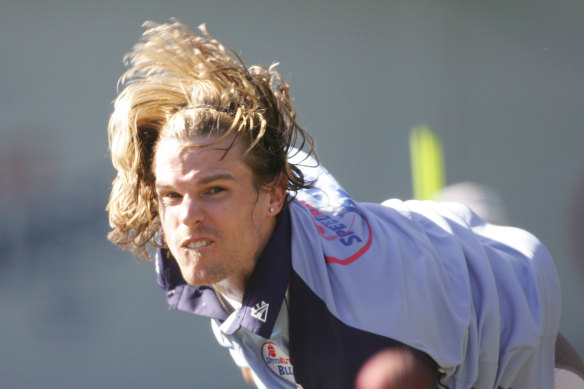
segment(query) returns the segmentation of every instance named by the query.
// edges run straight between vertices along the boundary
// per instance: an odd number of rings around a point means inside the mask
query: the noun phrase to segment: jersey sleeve
[[[544,246],[532,235],[520,229],[490,225],[482,221],[466,207],[456,204],[393,200],[382,205],[357,203],[350,200],[332,212],[318,208],[318,202],[308,198],[304,203],[296,202],[293,206],[292,260],[294,271],[335,317],[349,326],[399,341],[430,356],[444,372],[442,383],[451,388],[492,387],[531,387],[534,382],[549,382],[553,377],[553,344],[559,325],[559,284],[553,261]]]

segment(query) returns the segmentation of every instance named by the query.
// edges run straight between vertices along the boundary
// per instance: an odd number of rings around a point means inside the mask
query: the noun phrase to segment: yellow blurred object
[[[410,144],[413,192],[413,197],[420,200],[433,199],[436,194],[444,185],[445,179],[443,153],[441,142],[436,133],[426,126],[420,126],[412,129],[410,133]]]

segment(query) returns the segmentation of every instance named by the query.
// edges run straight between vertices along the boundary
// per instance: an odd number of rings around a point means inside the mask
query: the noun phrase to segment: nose
[[[179,221],[183,224],[192,228],[200,224],[204,219],[204,211],[200,204],[197,200],[190,196],[185,196],[182,201],[180,210],[179,215]]]

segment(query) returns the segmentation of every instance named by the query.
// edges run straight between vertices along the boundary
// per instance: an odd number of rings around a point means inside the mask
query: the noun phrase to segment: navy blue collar
[[[270,337],[286,293],[291,273],[291,229],[289,209],[286,208],[281,214],[273,234],[260,258],[246,286],[241,309],[235,312],[226,333],[230,335],[242,327],[264,338]],[[182,277],[178,265],[167,249],[159,249],[156,256],[159,285],[167,291],[167,300],[171,308],[177,309],[225,321],[229,315],[223,308],[212,288],[207,286],[196,287],[187,284]]]

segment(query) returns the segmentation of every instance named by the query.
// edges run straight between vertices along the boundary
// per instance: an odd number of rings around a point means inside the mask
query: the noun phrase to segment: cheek
[[[170,207],[162,205],[158,207],[158,209],[160,220],[162,224],[170,224],[175,220],[177,219],[177,212],[176,207]]]
[[[160,223],[164,231],[166,228],[167,217],[167,213],[165,210],[161,205],[158,209]]]
[[[176,228],[176,222],[177,218],[172,211],[167,209],[163,207],[159,207],[159,215],[160,223],[168,244],[172,243],[172,237]]]

